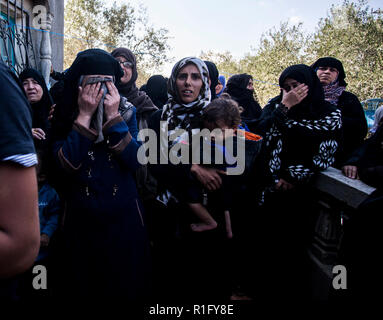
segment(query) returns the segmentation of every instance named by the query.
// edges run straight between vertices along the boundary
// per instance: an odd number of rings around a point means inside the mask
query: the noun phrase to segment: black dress
[[[339,98],[337,106],[342,112],[342,121],[343,135],[339,150],[336,156],[336,167],[340,166],[344,161],[348,159],[351,155],[363,142],[368,130],[367,123],[363,109],[360,103],[358,98],[353,94],[347,91],[343,91]]]

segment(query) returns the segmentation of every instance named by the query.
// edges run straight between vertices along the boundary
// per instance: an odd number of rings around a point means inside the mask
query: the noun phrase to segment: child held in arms
[[[206,150],[211,150],[211,165],[225,173],[222,177],[222,187],[216,192],[213,198],[218,200],[214,207],[218,206],[224,213],[224,217],[226,233],[228,238],[232,238],[232,234],[230,214],[230,209],[233,203],[233,197],[236,187],[243,176],[232,176],[226,175],[227,168],[234,165],[234,161],[233,152],[229,151],[228,147],[230,138],[234,151],[235,147],[235,139],[241,137],[253,142],[250,152],[252,158],[250,161],[245,155],[246,162],[246,168],[250,167],[252,162],[259,150],[261,137],[252,133],[242,131],[240,125],[241,121],[240,112],[237,102],[231,99],[228,94],[223,94],[220,98],[214,100],[204,109],[202,117],[203,127],[211,131],[210,135],[211,141],[204,141],[205,146],[207,142],[212,146]],[[200,221],[190,225],[193,232],[198,232],[207,231],[217,228],[217,222],[209,212],[206,206],[207,195],[199,184],[191,184],[188,193],[189,198],[188,205],[192,212]],[[221,157],[214,157],[218,153],[222,153]],[[241,129],[241,135],[237,134]],[[222,159],[222,161],[217,160]]]

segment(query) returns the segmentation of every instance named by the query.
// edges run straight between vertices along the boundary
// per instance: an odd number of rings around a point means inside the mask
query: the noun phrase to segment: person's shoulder
[[[156,131],[158,131],[160,127],[160,123],[163,110],[159,109],[160,110],[157,110],[153,113],[151,115],[148,121],[148,128],[153,129]]]
[[[1,60],[0,62],[0,78],[2,83],[4,83],[4,81],[9,82],[15,82],[17,85],[18,81],[16,75],[11,71],[9,67],[5,65]],[[2,85],[0,87],[0,88],[7,89]]]
[[[2,77],[4,73],[8,73],[9,69],[1,59],[0,62],[0,74]]]
[[[327,101],[324,101],[326,102],[322,104],[322,111],[323,115],[329,115],[329,114],[333,116],[341,116],[342,112],[341,108],[338,107]]]
[[[356,103],[360,104],[360,101],[358,97],[353,93],[345,90],[346,91],[343,91],[339,98],[339,103],[343,102],[344,103]]]
[[[280,103],[280,97],[279,95],[277,96],[272,98],[268,100],[268,101],[264,107],[263,110],[268,110],[272,109],[273,110],[275,109],[277,104]]]
[[[159,109],[157,110],[151,114],[150,119],[151,122],[158,122],[160,121],[163,110],[161,109]]]

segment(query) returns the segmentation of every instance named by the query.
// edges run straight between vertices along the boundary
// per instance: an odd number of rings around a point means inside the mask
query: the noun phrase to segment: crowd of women
[[[261,108],[255,97],[252,75],[235,74],[226,81],[214,63],[191,57],[183,58],[175,64],[169,78],[155,75],[139,90],[136,85],[138,73],[135,55],[129,49],[119,48],[110,53],[96,48],[80,52],[62,79],[51,89],[53,100],[40,73],[33,69],[24,70],[19,77],[32,108],[33,118],[32,133],[42,164],[39,175],[51,191],[44,210],[40,212],[41,233],[41,249],[48,252],[44,260],[52,271],[50,296],[78,298],[126,297],[131,300],[156,301],[226,301],[230,299],[307,298],[312,290],[309,283],[310,262],[307,254],[315,224],[315,203],[311,183],[316,173],[331,166],[341,167],[350,178],[359,177],[381,189],[382,183],[382,125],[366,142],[367,126],[362,107],[357,97],[346,90],[345,73],[341,62],[333,57],[320,58],[311,66],[300,64],[286,67],[279,77],[280,94]],[[140,164],[137,155],[142,144],[139,133],[143,129],[152,129],[157,138],[157,162]],[[190,158],[177,164],[160,162],[164,154],[177,158],[182,150],[193,151],[192,138],[203,129],[210,129],[211,140],[200,140],[201,159]],[[245,145],[244,172],[239,175],[228,175],[228,168],[242,164],[230,162],[229,138],[236,146]],[[211,162],[204,161],[206,143],[213,156]],[[354,261],[353,251],[346,247],[346,261]],[[23,287],[20,298],[34,294]],[[350,230],[350,240],[357,230]],[[56,205],[60,197],[61,209]]]

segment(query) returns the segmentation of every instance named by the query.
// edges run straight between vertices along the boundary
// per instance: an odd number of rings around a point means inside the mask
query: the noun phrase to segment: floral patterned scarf
[[[339,81],[335,81],[327,85],[323,86],[323,88],[325,96],[325,100],[336,106],[337,106],[338,102],[338,100],[340,96],[346,88],[346,86],[341,86],[339,85]]]

